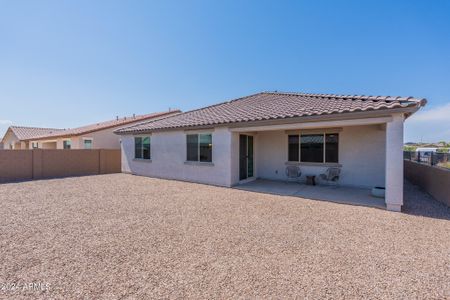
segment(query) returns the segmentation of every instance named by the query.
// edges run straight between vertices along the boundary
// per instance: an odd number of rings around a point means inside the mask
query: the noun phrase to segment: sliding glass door
[[[239,146],[239,176],[240,180],[244,180],[250,178],[254,176],[254,157],[253,153],[254,149],[253,140],[253,136],[245,135],[240,135]]]

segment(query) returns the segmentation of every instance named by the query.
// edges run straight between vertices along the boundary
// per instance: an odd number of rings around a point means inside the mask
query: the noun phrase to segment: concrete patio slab
[[[385,201],[381,198],[372,197],[370,189],[336,186],[320,185],[312,186],[301,183],[267,180],[259,179],[257,180],[235,186],[235,189],[286,196],[293,196],[308,199],[333,202],[339,203],[372,207],[386,209]]]

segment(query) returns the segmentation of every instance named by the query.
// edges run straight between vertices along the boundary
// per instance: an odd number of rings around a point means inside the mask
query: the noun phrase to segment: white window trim
[[[185,161],[184,164],[187,165],[205,166],[214,166],[214,163],[212,162],[208,162],[192,161]]]

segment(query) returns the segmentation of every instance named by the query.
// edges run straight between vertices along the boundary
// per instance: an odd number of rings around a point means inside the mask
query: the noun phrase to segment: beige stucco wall
[[[19,140],[14,133],[10,130],[8,130],[4,137],[3,142],[3,149],[17,149],[17,144],[21,145]]]
[[[183,180],[229,186],[239,183],[239,133],[230,131],[226,128],[216,128],[213,133],[213,165],[191,165],[185,163],[186,155],[186,131],[176,131],[155,133],[151,134],[151,148],[152,158],[151,162],[147,161],[134,160],[134,141],[132,135],[122,136],[122,171],[130,173],[155,177]],[[378,125],[343,127],[340,133],[339,150],[339,162],[342,166],[340,185],[362,187],[385,186],[385,127]],[[255,160],[254,171],[255,177],[276,180],[286,180],[285,173],[288,151],[288,134],[284,131],[263,131],[255,133],[246,133],[254,136]],[[327,166],[301,166],[303,180],[306,174],[318,175],[325,172]]]
[[[371,125],[369,126],[361,126],[343,127],[339,134],[339,163],[341,166],[341,175],[340,184],[350,186],[362,187],[385,186],[385,128],[379,125]],[[285,172],[288,154],[288,134],[284,131],[265,131],[256,133],[255,153],[256,171],[256,176],[260,178],[278,180],[286,180]],[[325,172],[328,166],[318,166],[304,165],[300,164],[302,175],[301,179],[305,181],[305,175],[318,175]],[[238,165],[233,172],[239,173]]]
[[[28,149],[29,147],[29,142],[27,141],[21,141],[20,146],[21,144],[20,149]]]
[[[80,149],[84,148],[84,138],[91,138],[94,140],[92,145],[93,149],[120,149],[120,136],[114,134],[114,130],[118,129],[116,127],[99,131],[86,134],[79,137],[78,144]]]
[[[156,133],[151,134],[151,161],[139,160],[134,160],[134,136],[130,135],[122,136],[122,171],[138,175],[142,175],[161,178],[173,179],[224,186],[231,186],[231,175],[230,171],[231,159],[230,155],[231,143],[231,133],[225,128],[220,128],[212,131],[201,131],[212,133],[212,141],[213,145],[212,154],[212,163],[196,163],[186,162],[186,132],[182,131],[175,131]]]
[[[47,141],[45,142],[39,142],[38,147],[40,149],[57,149],[57,142],[55,141],[49,142],[51,141]],[[30,145],[31,147],[31,142]]]
[[[84,139],[90,139],[93,141],[92,145],[92,149],[120,149],[120,137],[114,134],[113,131],[117,129],[117,128],[112,128],[84,134],[84,135],[68,137],[66,138],[56,138],[57,149],[63,149],[63,143],[66,139],[71,141],[71,149],[84,149]],[[42,148],[42,144],[46,141],[42,140],[36,142],[39,142],[39,148]]]

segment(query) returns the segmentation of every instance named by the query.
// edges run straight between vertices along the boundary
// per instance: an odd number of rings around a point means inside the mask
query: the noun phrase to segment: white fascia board
[[[354,126],[360,126],[367,125],[382,124],[387,123],[392,121],[392,116],[386,117],[371,118],[355,119],[340,120],[326,121],[320,121],[300,123],[287,124],[269,125],[262,126],[246,127],[230,128],[229,130],[233,132],[250,131],[265,131],[288,130],[302,129],[325,128],[335,127]]]

